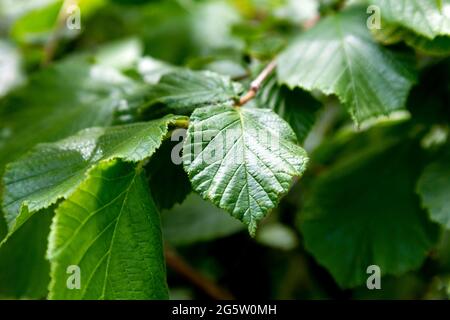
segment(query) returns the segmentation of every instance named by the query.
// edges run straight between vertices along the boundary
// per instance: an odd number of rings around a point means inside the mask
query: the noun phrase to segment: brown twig
[[[251,82],[250,89],[246,94],[242,96],[236,104],[237,108],[238,107],[242,106],[254,98],[261,87],[263,83],[267,78],[275,69],[277,65],[275,58],[265,67],[255,80]],[[322,16],[318,15],[305,22],[303,26],[306,30],[312,28],[318,23]]]
[[[242,106],[254,98],[259,90],[262,84],[273,71],[275,70],[276,66],[276,60],[274,59],[268,64],[256,78],[255,80],[251,82],[250,89],[245,95],[241,97],[236,106]]]
[[[173,270],[185,278],[202,291],[212,298],[218,300],[234,300],[235,298],[226,290],[220,287],[209,279],[197,271],[191,266],[172,248],[166,244],[165,247],[165,256],[167,265]]]

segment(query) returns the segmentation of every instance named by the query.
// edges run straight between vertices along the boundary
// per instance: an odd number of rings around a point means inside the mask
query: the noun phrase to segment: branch
[[[250,89],[244,96],[242,96],[236,106],[238,106],[238,107],[242,106],[254,98],[259,90],[264,81],[268,78],[275,69],[276,67],[276,60],[274,59],[267,65],[257,77],[254,81],[251,82]]]
[[[165,256],[167,265],[174,271],[176,272],[192,283],[195,286],[200,289],[209,296],[214,299],[219,300],[234,300],[235,298],[226,290],[220,287],[209,279],[197,271],[184,260],[176,251],[166,244],[165,245]]]

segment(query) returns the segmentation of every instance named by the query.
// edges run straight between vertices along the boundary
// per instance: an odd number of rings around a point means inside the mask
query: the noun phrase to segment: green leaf
[[[45,6],[40,6],[26,13],[14,22],[11,32],[12,37],[19,43],[44,43],[45,41],[50,35],[56,22],[58,15],[63,3],[63,0],[51,0]]]
[[[387,45],[394,44],[403,41],[408,45],[423,54],[437,57],[450,55],[450,37],[442,36],[438,36],[432,40],[417,34],[407,29],[393,25],[385,25],[382,29],[376,30],[378,29],[372,30],[374,37],[380,42]]]
[[[242,86],[238,83],[231,81],[229,77],[222,76],[208,71],[197,72],[186,70],[181,70],[163,76],[158,84],[151,88],[149,101],[146,107],[158,104],[164,105],[163,111],[167,113],[184,114],[188,114],[197,108],[211,105],[224,104],[232,105],[239,97],[239,95],[243,90]],[[152,109],[148,111],[154,112]]]
[[[7,226],[6,222],[4,218],[4,215],[2,211],[0,211],[0,240],[2,240],[6,237],[7,233]]]
[[[368,276],[366,272],[368,265],[378,265],[383,275],[388,274],[398,275],[419,267],[423,262],[428,252],[437,239],[437,228],[427,218],[426,214],[420,207],[418,199],[414,191],[417,178],[422,168],[422,157],[420,148],[417,143],[410,140],[391,139],[381,136],[382,144],[369,140],[362,140],[365,144],[358,143],[360,150],[342,154],[339,161],[315,179],[310,193],[306,195],[307,202],[300,216],[302,231],[306,247],[320,263],[328,269],[341,287],[353,287],[365,283]]]
[[[50,280],[49,274],[50,268],[49,262],[45,257],[47,246],[51,220],[53,216],[53,211],[51,209],[40,212],[34,216],[0,248],[0,297],[6,298],[25,299],[25,298],[42,299],[46,297],[48,292],[47,288]]]
[[[355,121],[359,123],[371,118],[383,115],[387,115],[404,107],[409,92],[415,80],[415,73],[408,57],[400,57],[376,44],[366,26],[364,10],[359,7],[325,18],[312,29],[302,35],[278,57],[278,77],[280,82],[286,84],[290,87],[300,87],[306,90],[312,90],[317,89],[326,94],[335,94],[346,107]]]
[[[55,143],[41,144],[37,146],[28,154],[17,161],[7,166],[4,178],[5,189],[3,206],[10,233],[20,227],[33,213],[54,203],[61,198],[67,198],[85,178],[88,171],[100,162],[118,158],[128,161],[137,162],[150,157],[160,145],[168,130],[168,126],[179,117],[168,116],[161,119],[148,122],[105,128],[92,128],[84,130],[75,135]]]
[[[78,188],[76,192],[57,209],[51,230],[48,255],[51,262],[51,270],[50,299],[168,299],[159,214],[151,197],[141,167],[134,168],[134,165],[114,161],[101,164],[89,174],[89,178]],[[80,289],[69,289],[67,285],[68,277],[67,268],[72,265],[80,268]]]
[[[448,101],[450,101],[450,59],[444,59],[440,62],[432,65],[424,70],[421,76],[419,84],[412,91],[408,103],[408,109],[412,115],[412,119],[420,124],[424,124],[428,127],[435,125],[442,125],[447,126],[450,122],[450,110]]]
[[[188,245],[199,242],[208,241],[228,236],[246,228],[242,223],[226,214],[225,212],[200,197],[194,193],[191,193],[182,204],[176,206],[170,210],[164,211],[161,216],[162,221],[163,235],[165,240],[174,245]]]
[[[192,190],[190,182],[187,175],[182,166],[181,159],[182,142],[176,143],[172,141],[166,141],[151,158],[145,168],[148,175],[150,189],[152,190],[153,199],[159,209],[169,209],[178,203],[182,203],[185,198]],[[173,153],[178,151],[177,158],[173,159]],[[175,164],[173,160],[180,161]]]
[[[146,83],[152,84],[156,84],[160,81],[162,76],[173,72],[177,70],[177,68],[163,61],[154,58],[149,56],[145,56],[138,60],[137,67],[137,71],[138,73]]]
[[[14,46],[7,42],[0,40],[0,97],[4,96],[7,93],[23,81],[23,77],[21,67],[21,58],[18,51]]]
[[[436,36],[445,35],[450,35],[450,16],[449,12],[450,4],[450,0],[435,1],[437,0],[371,0],[370,4],[379,6],[381,11],[382,19],[389,23],[393,23],[407,28],[417,33],[430,39],[434,39]]]
[[[14,22],[11,29],[11,35],[15,41],[24,44],[44,44],[50,37],[55,36],[59,38],[66,37],[72,37],[78,34],[79,30],[66,28],[55,32],[58,27],[58,20],[61,10],[65,10],[69,15],[74,13],[68,3],[61,0],[51,0],[49,1],[36,1],[20,16]],[[106,2],[103,0],[78,0],[76,4],[82,14],[82,19],[85,19],[102,6]]]
[[[446,155],[442,156],[436,161],[427,166],[419,180],[417,190],[422,200],[422,205],[429,211],[430,217],[433,221],[439,223],[445,227],[450,229],[450,165],[449,167],[450,157],[447,153]]]
[[[32,76],[27,85],[12,93],[0,102],[0,172],[2,172],[5,164],[13,160],[40,142],[51,142],[64,138],[81,130],[90,127],[111,125],[114,121],[114,114],[116,110],[129,106],[134,103],[140,103],[135,96],[142,91],[142,85],[135,82],[113,69],[97,65],[91,65],[78,59],[69,59],[61,63],[56,64]]]
[[[258,221],[264,218],[270,209],[276,207],[281,195],[287,192],[292,183],[294,177],[301,176],[305,169],[307,158],[306,152],[296,144],[296,137],[290,126],[269,109],[239,108],[224,105],[215,106],[196,109],[192,115],[183,151],[183,160],[185,168],[189,175],[193,188],[205,198],[210,200],[219,207],[224,209],[247,225],[251,234],[255,233]]]
[[[291,90],[284,86],[278,85],[275,77],[271,77],[264,85],[261,89],[257,97],[257,105],[265,108],[269,108],[273,110],[281,117],[288,122],[294,131],[300,143],[303,143],[315,123],[316,117],[321,104],[308,93],[298,88]]]
[[[190,18],[191,34],[193,39],[194,45],[201,49],[201,54],[210,54],[224,49],[240,51],[244,45],[240,39],[232,35],[232,26],[236,23],[240,21],[240,16],[235,7],[231,6],[228,1],[211,1],[209,2],[192,3],[191,14]]]

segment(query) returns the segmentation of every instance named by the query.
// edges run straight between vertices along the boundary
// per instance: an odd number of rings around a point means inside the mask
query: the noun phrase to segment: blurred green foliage
[[[344,19],[343,24],[356,25],[351,13],[339,14],[346,1],[328,0],[93,0],[68,1],[56,0],[0,0],[0,174],[4,172],[10,162],[24,158],[37,143],[49,143],[72,135],[82,129],[146,121],[170,112],[187,114],[221,95],[224,103],[232,103],[242,93],[229,81],[236,80],[245,88],[268,62],[282,53],[284,70],[268,78],[250,107],[271,109],[289,123],[311,158],[305,177],[298,181],[260,226],[254,239],[249,236],[244,225],[193,192],[182,166],[171,163],[171,151],[178,141],[166,141],[143,166],[155,203],[150,205],[161,210],[162,235],[167,247],[173,247],[197,271],[238,298],[291,299],[447,299],[450,287],[449,180],[450,65],[446,21],[432,33],[422,32],[423,23],[412,26],[405,22],[407,18],[393,13],[383,21],[388,28],[369,33],[365,26],[348,28],[345,41],[353,45],[357,71],[345,80],[326,70],[330,66],[347,70],[344,64],[332,64],[337,54],[328,47],[340,34],[326,23]],[[50,266],[45,255],[53,211],[52,207],[38,212],[0,247],[0,298],[47,298]],[[397,78],[384,66],[370,64],[372,60],[391,63],[409,78],[402,90],[406,101],[394,113],[380,101],[382,111],[370,109],[371,120],[356,126],[343,107],[348,102],[338,98],[357,99],[353,94],[334,86],[339,79],[345,85],[356,76],[362,99],[386,96],[389,89],[396,92]],[[169,265],[167,273],[171,299],[209,298],[202,289],[194,285]],[[382,269],[382,290],[368,290],[366,286],[366,267],[375,261]],[[80,8],[81,30],[69,30],[66,25],[67,6],[72,4]],[[329,20],[311,32],[306,31],[319,15]],[[7,235],[6,221],[0,215],[0,240]],[[358,70],[370,70],[384,85],[375,86],[369,74]],[[419,0],[425,7],[437,10],[429,0]],[[188,91],[194,92],[189,101],[178,98]],[[212,86],[203,96],[196,91],[203,86]],[[298,72],[293,72],[298,65],[306,75],[297,80]],[[314,54],[307,50],[299,52],[301,48],[317,49]],[[330,76],[320,84],[320,76]],[[7,185],[0,186],[2,197]],[[218,73],[192,73],[199,70]],[[410,69],[402,69],[405,61]],[[351,1],[366,4],[365,0]],[[295,60],[302,53],[301,62]]]

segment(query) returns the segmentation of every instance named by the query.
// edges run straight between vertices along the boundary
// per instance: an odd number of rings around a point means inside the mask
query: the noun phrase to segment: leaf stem
[[[243,96],[240,99],[236,105],[237,106],[239,107],[244,105],[255,97],[260,88],[263,83],[271,74],[275,69],[276,67],[276,59],[273,59],[261,72],[256,78],[256,79],[251,82],[249,91]]]
[[[218,300],[234,300],[235,298],[226,290],[220,287],[209,279],[197,271],[190,265],[172,248],[169,245],[165,244],[165,256],[167,265],[173,270],[185,278],[189,281],[195,286],[212,298]]]

